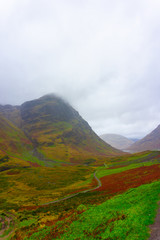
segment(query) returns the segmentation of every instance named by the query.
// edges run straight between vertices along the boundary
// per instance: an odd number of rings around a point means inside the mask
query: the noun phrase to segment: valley
[[[120,151],[106,143],[97,136],[86,121],[82,119],[79,113],[61,99],[54,96],[43,96],[45,97],[25,103],[18,107],[9,107],[1,106],[0,111],[0,220],[0,239],[3,240],[39,240],[62,239],[74,240],[78,239],[83,240],[101,239],[120,240],[124,239],[131,240],[137,239],[146,240],[150,237],[150,225],[154,223],[160,197],[160,151],[156,150],[148,150],[132,154]]]
[[[0,0],[0,7],[0,240],[160,240],[160,92],[160,69],[159,65],[160,47],[160,1],[156,0],[129,1],[123,0],[119,1],[93,0],[82,1],[48,0]]]
[[[0,177],[1,184],[0,205],[0,212],[1,218],[6,219],[6,216],[14,216],[14,223],[10,228],[6,223],[6,231],[2,231],[0,240],[7,236],[11,239],[94,239],[106,239],[107,236],[115,240],[119,235],[119,239],[137,239],[147,239],[149,236],[149,225],[153,223],[156,214],[157,204],[159,199],[160,175],[160,152],[146,152],[139,154],[111,158],[106,159],[105,165],[99,166],[57,166],[52,168],[40,166],[35,167],[23,165],[2,171]],[[10,164],[8,159],[3,165]],[[0,228],[4,229],[3,224],[3,220]],[[123,232],[120,231],[123,225]],[[79,228],[77,224],[80,224]]]

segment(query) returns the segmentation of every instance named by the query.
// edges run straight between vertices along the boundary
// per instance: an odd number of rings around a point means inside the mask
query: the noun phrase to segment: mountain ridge
[[[160,123],[157,127],[143,138],[136,142],[128,148],[129,151],[134,153],[135,152],[139,152],[149,150],[159,150],[160,148]]]

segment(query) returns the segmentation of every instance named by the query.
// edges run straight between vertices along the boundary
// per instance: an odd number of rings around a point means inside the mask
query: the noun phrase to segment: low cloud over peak
[[[45,94],[52,92],[63,97],[71,103],[91,125],[98,134],[109,133],[115,133],[133,137],[142,137],[147,133],[154,129],[160,122],[160,97],[159,93],[160,85],[159,76],[160,78],[159,62],[160,48],[159,44],[160,40],[160,31],[159,27],[160,15],[160,4],[158,0],[126,1],[108,1],[102,0],[98,1],[94,0],[81,1],[47,0],[33,1],[8,0],[0,2],[0,50],[1,54],[0,59],[0,102],[3,104],[7,103],[12,104],[20,104],[25,101],[40,97]]]

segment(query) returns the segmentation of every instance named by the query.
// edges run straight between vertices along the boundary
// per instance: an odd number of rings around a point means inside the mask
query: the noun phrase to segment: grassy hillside
[[[7,220],[7,214],[10,214],[8,218],[13,222],[11,239],[21,240],[26,239],[98,239],[147,239],[149,232],[148,226],[153,222],[159,197],[160,177],[160,152],[145,152],[143,153],[118,157],[106,160],[105,165],[100,167],[76,166],[69,166],[49,168],[37,166],[31,166],[31,164],[19,159],[13,159],[1,158],[0,162],[0,166],[11,166],[7,169],[1,168],[0,181],[0,216]],[[94,188],[98,184],[93,174],[95,171],[102,184],[98,189],[88,192],[84,192],[62,201],[53,203],[50,202],[85,190]]]
[[[56,239],[64,239],[68,240],[77,239],[93,239],[121,239],[119,240],[125,239],[129,240],[138,239],[144,240],[148,238],[149,234],[147,230],[148,225],[153,223],[153,220],[155,216],[156,205],[159,198],[160,190],[160,181],[145,185],[135,189],[131,189],[125,193],[112,198],[100,205],[95,207],[90,207],[83,213],[66,229],[60,238],[58,236]],[[32,235],[29,239],[42,239],[44,230],[39,232]]]
[[[28,151],[32,149],[32,144],[30,141],[21,130],[0,114],[0,148],[2,152],[7,153],[19,155],[21,155],[23,152]]]
[[[67,161],[73,163],[84,163],[88,164],[93,163],[100,159],[104,160],[106,156],[119,154],[120,152],[104,142],[95,134],[88,124],[70,105],[59,98],[52,95],[50,96],[46,96],[39,99],[24,103],[21,107],[22,127],[23,131],[26,133],[33,143],[35,148],[45,156],[49,159],[56,160]]]

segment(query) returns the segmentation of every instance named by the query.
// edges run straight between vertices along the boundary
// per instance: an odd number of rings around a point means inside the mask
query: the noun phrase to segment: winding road
[[[2,223],[0,231],[0,240],[6,240],[14,231],[14,216],[12,214],[8,213],[6,213],[10,215],[4,217],[4,219],[0,218],[0,222]],[[97,189],[102,186],[101,182],[96,175],[97,172],[98,171],[94,172],[94,177],[96,180],[98,184],[98,186],[94,188],[82,191],[68,196],[61,199],[46,203],[42,204],[38,205],[40,206],[43,206],[55,203],[61,202],[65,200],[69,199],[82,193],[86,193]],[[12,222],[13,226],[13,227],[7,234],[7,229],[8,231],[10,227],[10,223]],[[6,235],[5,233],[6,231]]]
[[[83,193],[86,193],[97,189],[101,187],[102,185],[101,181],[100,180],[96,175],[97,171],[94,172],[94,177],[96,180],[98,184],[98,186],[94,188],[82,191],[79,192],[68,196],[61,199],[46,203],[38,205],[39,206],[43,206],[51,204],[60,202],[71,198]]]
[[[6,213],[10,215],[4,217],[3,219],[1,218],[0,217],[0,222],[2,223],[0,231],[0,240],[6,240],[14,231],[14,215],[8,213]],[[72,198],[80,194],[86,193],[97,189],[101,187],[102,185],[101,181],[100,180],[97,176],[97,171],[95,171],[94,174],[94,178],[97,182],[98,184],[99,185],[95,187],[87,190],[84,190],[74,194],[68,196],[57,200],[46,203],[44,203],[37,206],[44,206],[56,203],[61,202],[68,199]],[[154,224],[150,226],[151,232],[150,238],[147,240],[160,240],[160,227],[159,229],[160,223],[160,209],[159,207],[157,214]],[[9,232],[5,234],[5,233],[9,228],[11,221],[13,225],[13,227]],[[108,167],[107,164],[104,163],[104,165],[106,168]],[[160,206],[160,201],[159,204]]]

